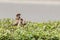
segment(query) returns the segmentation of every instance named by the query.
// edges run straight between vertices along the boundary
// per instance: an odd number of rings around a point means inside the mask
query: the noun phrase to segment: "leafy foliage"
[[[12,26],[13,19],[5,18],[4,19],[0,19],[0,40],[60,40],[60,21],[55,21],[53,22],[51,21],[43,23],[45,22],[41,23],[43,22],[40,23],[32,22],[27,22],[27,23],[24,27],[18,26]]]

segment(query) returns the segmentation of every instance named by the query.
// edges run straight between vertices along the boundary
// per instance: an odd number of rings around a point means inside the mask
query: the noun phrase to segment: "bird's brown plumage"
[[[22,15],[20,14],[16,14],[15,22],[13,24],[14,26],[21,25],[19,26],[24,25],[25,25],[27,24],[23,22],[25,21],[20,17]]]

